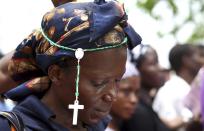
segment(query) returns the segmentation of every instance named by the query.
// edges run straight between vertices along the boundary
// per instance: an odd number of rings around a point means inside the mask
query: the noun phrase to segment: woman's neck
[[[43,103],[51,109],[51,111],[53,111],[56,116],[53,120],[54,121],[67,128],[72,131],[80,129],[81,131],[82,127],[82,123],[80,122],[78,122],[77,126],[73,126],[72,123],[73,114],[72,114],[71,110],[68,110],[67,106],[65,107],[62,103],[61,105],[60,101],[54,92],[54,91],[51,86],[51,88],[46,92],[46,93],[41,100]]]
[[[112,114],[111,113],[112,119],[110,123],[109,123],[108,127],[114,130],[115,131],[120,131],[120,127],[122,120],[116,116]]]
[[[139,98],[145,102],[146,104],[151,105],[152,105],[153,96],[152,98],[149,88],[145,88],[143,87],[140,89]]]

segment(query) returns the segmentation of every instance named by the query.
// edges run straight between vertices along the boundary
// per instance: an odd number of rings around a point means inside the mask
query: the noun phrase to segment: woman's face
[[[133,114],[135,110],[136,105],[138,101],[138,92],[140,88],[140,77],[138,76],[131,76],[133,77],[128,77],[124,79],[123,78],[119,84],[119,86],[118,93],[116,101],[113,102],[113,107],[112,105],[111,114],[114,116],[112,117],[116,116],[122,119],[129,119]]]
[[[126,47],[117,48],[100,51],[94,52],[85,52],[84,58],[80,62],[80,69],[79,92],[79,104],[85,105],[83,110],[79,110],[79,115],[77,119],[87,124],[92,124],[96,123],[103,118],[108,115],[112,105],[112,103],[115,99],[117,94],[118,83],[122,76],[125,71],[126,55]],[[75,88],[76,70],[76,66],[72,67],[68,67],[67,71],[64,71],[60,86],[61,89],[56,89],[55,93],[59,100],[62,104],[64,108],[67,108],[67,105],[74,103],[75,97]],[[67,109],[71,114],[74,110]]]
[[[150,48],[151,49],[148,49],[144,56],[143,61],[142,59],[141,64],[139,68],[138,68],[140,72],[141,76],[142,84],[146,84],[144,85],[150,88],[158,88],[164,85],[165,81],[165,77],[163,71],[158,62],[158,57],[155,51],[156,50],[154,50]]]

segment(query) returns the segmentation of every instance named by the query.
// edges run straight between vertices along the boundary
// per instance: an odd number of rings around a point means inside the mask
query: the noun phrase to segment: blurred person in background
[[[198,48],[199,53],[200,57],[200,61],[202,65],[202,66],[197,75],[193,81],[191,85],[191,89],[185,98],[184,101],[185,106],[191,110],[193,114],[193,116],[197,119],[199,119],[201,114],[201,101],[200,103],[201,95],[201,89],[202,79],[204,76],[204,45],[200,44],[195,46],[199,47]]]
[[[0,59],[0,90],[0,94],[2,94],[15,87],[20,84],[24,82],[25,81],[18,82],[13,80],[9,73],[8,68],[9,70],[8,64],[9,66],[9,61],[10,61],[14,53],[14,51],[11,51],[11,52],[3,56],[4,55],[0,53],[0,58],[2,57],[2,59]],[[15,102],[12,101],[8,99],[1,98],[0,110],[8,111],[12,109],[15,105]],[[52,0],[52,2],[55,7],[68,2],[73,2],[73,0],[60,0],[62,1],[56,0]]]
[[[152,93],[152,90],[156,90],[163,86],[165,82],[165,77],[163,71],[163,70],[159,64],[157,53],[151,46],[147,45],[140,45],[133,50],[133,60],[140,74],[141,80],[141,88],[139,92],[139,102],[137,106],[134,114],[131,118],[130,120],[125,121],[122,127],[122,131],[169,131],[169,130],[166,126],[160,119],[157,114],[152,108],[152,102],[154,98],[155,94],[155,92]]]
[[[4,56],[0,59],[0,94],[2,94],[7,91],[17,86],[18,84],[17,82],[12,79],[9,73],[8,68],[9,62],[11,59],[14,52],[13,51],[9,53]]]
[[[5,107],[4,102],[2,97],[0,95],[0,110],[5,110]],[[0,51],[0,60],[3,56],[3,55]],[[2,74],[0,71],[0,80],[1,80]],[[0,81],[0,82],[1,82],[2,81]]]
[[[202,125],[201,110],[201,104],[202,106],[201,100],[201,96],[202,92],[201,91],[203,86],[204,74],[204,45],[202,44],[196,44],[194,45],[198,47],[198,50],[200,58],[199,58],[202,65],[202,66],[192,83],[191,86],[191,88],[189,92],[185,98],[184,99],[184,105],[192,112],[193,116],[193,117],[190,123],[188,125],[187,123],[186,131],[202,131],[203,127]]]
[[[12,79],[8,71],[8,68],[9,62],[14,53],[14,51],[11,51],[11,52],[3,56],[2,54],[2,58],[3,57],[0,61],[0,94],[2,94],[7,91],[15,87],[19,84],[21,83],[19,82],[17,82]],[[56,7],[63,4],[70,2],[77,1],[75,0],[51,0],[54,6]]]
[[[204,126],[204,63],[203,66],[200,71],[199,73],[200,75],[198,77],[199,81],[200,79],[199,84],[200,89],[201,87],[200,92],[200,96],[199,94],[200,98],[201,110],[201,123],[203,128]],[[202,45],[202,48],[200,45],[200,49],[202,49],[201,54],[202,58],[204,58],[204,45]],[[204,59],[203,60],[204,62]]]
[[[204,127],[204,74],[201,78],[201,85],[200,83],[201,89],[201,94],[200,92],[201,96],[201,100],[200,98],[201,103],[200,101],[201,105],[201,119],[202,127]]]
[[[3,98],[1,94],[0,97],[0,111],[5,110],[3,111],[8,111],[12,109],[15,104],[10,100],[6,99]],[[6,78],[4,74],[5,74],[6,69],[2,67],[6,67],[4,65],[0,64],[0,79],[0,83],[3,81],[5,82],[2,84],[0,84],[0,85],[6,84],[5,81],[9,79],[7,78]],[[0,62],[1,64],[1,61],[4,59],[2,57],[4,56],[3,53],[0,52]],[[7,83],[9,86],[13,86],[8,84],[10,84],[11,83]],[[4,88],[2,87],[0,86],[0,88]],[[4,85],[4,87],[5,86],[7,85]]]
[[[120,131],[121,126],[124,120],[126,120],[130,118],[134,113],[135,108],[138,102],[138,94],[140,87],[140,77],[138,72],[132,63],[128,60],[126,63],[126,71],[121,80],[119,83],[118,89],[118,93],[116,99],[113,103],[110,114],[111,114],[112,119],[108,126],[108,128],[104,131]]]
[[[193,114],[193,118],[191,123],[187,125],[187,131],[202,131],[202,120],[201,116],[202,112],[201,108],[203,103],[202,103],[201,99],[202,100],[201,93],[202,95],[202,89],[204,85],[203,86],[204,76],[204,45],[202,44],[196,44],[196,45],[198,48],[199,53],[200,57],[200,61],[202,65],[202,66],[197,75],[193,81],[191,85],[191,89],[187,95],[184,100],[184,105],[189,109],[190,109]]]
[[[3,56],[3,55],[0,51],[0,60]]]
[[[189,92],[191,88],[191,84],[198,72],[202,65],[200,61],[200,57],[199,54],[198,49],[195,45],[189,44],[176,44],[171,50],[169,54],[169,63],[170,61],[171,69],[175,72],[165,84],[158,92],[154,101],[153,107],[155,111],[159,114],[160,117],[166,125],[173,130],[177,130],[181,131],[186,129],[185,128],[186,124],[192,119],[193,115],[191,111],[186,107],[185,106],[183,102],[185,97]]]

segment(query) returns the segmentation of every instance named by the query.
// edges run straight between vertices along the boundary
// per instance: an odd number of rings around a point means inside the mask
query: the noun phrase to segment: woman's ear
[[[48,76],[52,82],[53,83],[57,85],[60,85],[60,81],[62,76],[62,71],[60,67],[56,65],[51,65],[50,67],[49,65],[48,72]]]

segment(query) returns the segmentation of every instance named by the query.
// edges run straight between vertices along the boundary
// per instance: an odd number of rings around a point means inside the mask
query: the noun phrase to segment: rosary
[[[88,49],[84,49],[80,48],[76,49],[63,46],[58,44],[54,42],[49,38],[47,36],[44,32],[42,28],[41,29],[42,34],[47,41],[53,46],[55,46],[61,49],[71,51],[75,51],[75,57],[76,57],[78,61],[77,65],[77,69],[76,86],[75,99],[74,104],[69,104],[68,107],[69,109],[73,109],[74,110],[73,113],[73,119],[72,123],[73,125],[77,125],[78,111],[80,109],[84,109],[84,105],[79,105],[78,97],[79,95],[79,90],[78,92],[79,84],[80,67],[80,61],[83,57],[84,56],[84,52],[88,52],[97,51],[108,49],[115,48],[119,47],[127,43],[128,40],[126,36],[123,41],[119,44],[115,44],[110,46],[101,47]]]
[[[73,125],[77,125],[78,111],[80,109],[84,109],[84,105],[79,105],[78,97],[79,95],[78,89],[79,85],[79,81],[80,67],[80,63],[79,65],[80,59],[82,59],[84,55],[84,53],[83,49],[79,48],[75,51],[75,57],[76,57],[78,61],[77,67],[77,71],[76,86],[76,90],[75,94],[76,98],[74,102],[74,104],[69,104],[68,108],[71,109],[75,110],[73,112],[73,119],[72,123]]]

